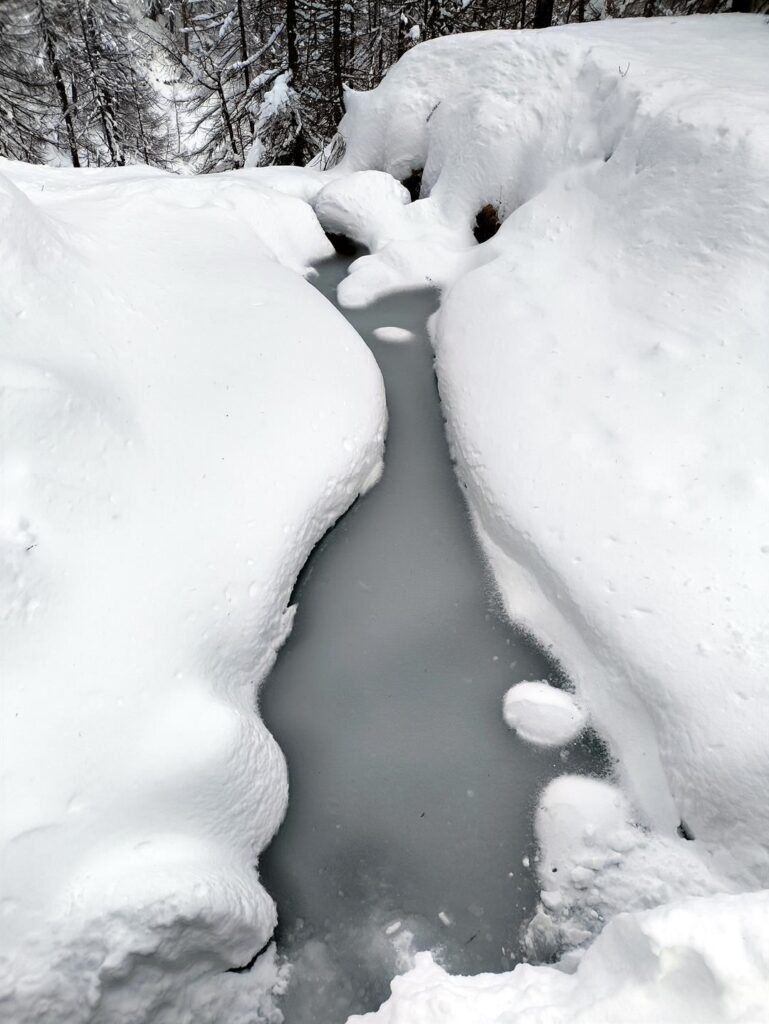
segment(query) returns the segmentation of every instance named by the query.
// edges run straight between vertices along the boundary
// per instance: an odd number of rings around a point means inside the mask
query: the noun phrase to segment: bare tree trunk
[[[185,55],[189,55],[189,23],[188,0],[181,0],[181,8],[184,50]]]
[[[535,11],[534,22],[533,27],[536,29],[548,27],[552,25],[554,0],[537,0]]]
[[[141,109],[141,104],[136,85],[135,75],[132,69],[131,76],[132,89],[136,106],[140,138],[145,164],[149,165],[150,161],[147,143]]]
[[[236,167],[242,166],[242,160],[237,148],[232,121],[227,104],[225,95],[221,80],[220,73],[217,77],[217,91],[219,96],[223,118],[229,139],[234,162]]]
[[[333,72],[337,103],[337,114],[340,119],[344,112],[344,99],[342,67],[341,14],[341,0],[333,0],[332,17],[332,44]]]
[[[296,88],[299,70],[299,57],[296,36],[297,29],[296,20],[296,0],[286,0],[286,27],[288,67],[292,75],[292,80]]]
[[[109,150],[112,163],[122,166],[125,162],[116,139],[114,113],[109,95],[100,85],[95,58],[92,47],[92,24],[86,20],[82,7],[82,0],[77,0],[77,7],[82,36],[94,85],[105,141]]]
[[[241,57],[243,64],[243,74],[246,96],[250,88],[250,69],[248,63],[249,55],[247,43],[244,12],[243,7],[243,0],[237,0],[237,9],[238,13]],[[249,108],[248,117],[248,122],[252,138],[254,131],[254,121]]]
[[[76,144],[75,130],[64,82],[43,0],[38,0],[38,9],[40,21],[40,26],[46,51],[46,55],[53,79],[66,129],[69,149],[73,167],[81,167]]]
[[[297,15],[296,0],[286,0],[286,28],[288,68],[291,74],[291,81],[294,89],[298,89],[299,77],[299,55],[297,43]],[[303,159],[305,143],[303,128],[300,115],[292,148],[292,161],[294,165],[301,166]]]

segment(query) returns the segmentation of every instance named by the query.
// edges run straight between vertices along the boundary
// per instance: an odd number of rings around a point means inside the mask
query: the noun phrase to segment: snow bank
[[[471,978],[450,976],[426,953],[417,954],[415,968],[392,982],[392,997],[377,1013],[350,1017],[347,1024],[489,1024],[646,1024],[650,1022],[695,1021],[699,1024],[765,1021],[769,997],[769,936],[765,924],[769,908],[769,897],[766,892],[756,895],[722,896],[677,902],[640,914],[622,914],[609,923],[571,975],[555,967],[520,965],[507,975],[483,974]]]
[[[515,972],[509,1003],[524,985],[551,987],[552,1020],[565,1019],[580,992],[588,1019],[675,1019],[687,990],[686,1019],[730,1019],[758,1005],[769,1014],[765,987],[739,995],[755,964],[724,948],[708,913],[761,950],[767,940],[758,926],[764,895],[711,900],[704,893],[769,887],[769,810],[763,788],[769,773],[769,619],[769,484],[769,363],[769,26],[763,17],[723,16],[599,23],[535,33],[482,33],[436,40],[410,50],[373,93],[351,94],[342,126],[347,155],[314,201],[322,222],[372,245],[339,290],[343,302],[357,306],[392,289],[442,284],[442,305],[432,325],[439,382],[451,442],[478,532],[510,616],[539,637],[562,663],[590,720],[615,756],[624,795],[606,783],[646,866],[634,885],[629,849],[611,881],[608,839],[591,867],[582,840],[558,814],[550,828],[547,793],[539,816],[542,882],[565,828],[572,843],[577,882],[543,905],[536,929],[561,947],[584,944],[597,930],[585,923],[591,906],[599,926],[654,878],[646,905],[694,894],[697,899],[611,925],[572,978]],[[459,996],[509,981],[449,981],[424,963],[413,978],[397,982],[392,1004],[377,1020],[448,1021]],[[422,199],[406,206],[381,177],[403,179],[422,169]],[[489,203],[504,223],[483,246],[472,240],[476,214]],[[582,787],[566,790],[585,826],[605,812]],[[610,1003],[595,988],[603,962],[626,973]],[[430,1013],[405,998],[425,985],[435,998]],[[681,958],[676,984],[653,986]],[[366,203],[379,204],[370,227],[360,227]],[[674,955],[665,936],[668,926],[685,943]],[[611,952],[618,935],[629,936],[626,948]],[[474,1009],[473,1020],[498,1019]]]
[[[3,416],[0,621],[3,677],[2,750],[0,1006],[3,1019],[24,1022],[251,1022],[273,1018],[269,989],[281,984],[281,973],[269,955],[249,975],[225,974],[226,968],[247,963],[271,936],[276,912],[255,871],[257,857],[282,819],[287,789],[283,757],[256,712],[256,691],[292,624],[289,596],[296,575],[313,544],[379,472],[385,415],[381,378],[371,356],[347,323],[296,273],[331,250],[308,206],[243,178],[176,179],[159,173],[52,171],[0,163],[0,325]]]

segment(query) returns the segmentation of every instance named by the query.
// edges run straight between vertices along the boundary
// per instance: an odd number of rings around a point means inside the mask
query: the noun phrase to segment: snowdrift
[[[312,545],[379,472],[385,421],[383,388],[376,364],[353,330],[301,277],[309,264],[331,250],[308,205],[244,179],[184,179],[133,169],[120,172],[53,171],[2,162],[0,169],[0,320],[3,414],[1,544],[2,748],[0,1015],[15,1022],[251,1022],[274,1017],[268,991],[282,980],[269,954],[248,976],[224,972],[250,961],[271,936],[276,909],[257,879],[256,860],[283,816],[287,792],[285,761],[256,711],[256,692],[292,622],[290,588]]]
[[[769,997],[769,939],[765,925],[769,904],[766,892],[757,895],[725,896],[676,903],[637,915],[622,915],[611,921],[586,953],[574,974],[548,966],[521,965],[510,975],[484,974],[469,978],[449,976],[425,953],[417,954],[415,968],[392,982],[392,997],[377,1014],[351,1017],[347,1024],[404,1024],[408,1022],[452,1024],[486,1024],[672,1024],[677,1021],[716,1024],[724,1021],[759,1022],[765,1020]]]
[[[729,15],[592,24],[542,32],[486,33],[435,40],[409,51],[372,93],[349,95],[341,129],[347,152],[313,202],[324,227],[354,236],[371,248],[340,287],[340,299],[352,307],[399,288],[438,283],[444,292],[432,329],[438,378],[452,447],[476,527],[509,615],[550,648],[574,683],[576,699],[616,758],[620,785],[564,777],[545,792],[537,819],[543,904],[526,937],[535,955],[559,955],[570,970],[607,921],[623,910],[570,977],[557,969],[521,967],[505,978],[450,979],[425,959],[394,985],[392,1000],[371,1021],[434,1022],[503,1020],[759,1019],[767,1015],[765,893],[769,880],[769,814],[764,791],[769,772],[769,477],[769,192],[769,26],[765,18]],[[498,234],[479,246],[472,236],[477,213],[489,203],[502,221]],[[412,204],[401,181],[422,172],[421,198]],[[620,972],[609,997],[598,981]]]

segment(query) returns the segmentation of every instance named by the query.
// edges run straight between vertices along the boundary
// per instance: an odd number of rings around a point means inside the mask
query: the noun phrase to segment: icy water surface
[[[341,1024],[349,1013],[375,1009],[387,996],[392,975],[406,967],[411,950],[433,948],[447,967],[461,973],[507,969],[519,959],[519,935],[537,900],[533,874],[522,862],[532,855],[532,814],[541,786],[565,768],[560,752],[541,752],[517,740],[502,722],[501,698],[515,681],[553,677],[553,664],[494,611],[493,587],[472,530],[448,452],[425,324],[437,301],[432,293],[407,293],[346,316],[372,349],[385,379],[390,420],[383,480],[334,527],[312,555],[297,585],[298,611],[292,633],[262,691],[261,712],[288,759],[291,794],[286,821],[259,865],[263,881],[279,905],[279,947],[295,961],[294,980],[283,1004],[287,1024]],[[316,284],[331,301],[349,262],[338,258],[322,266]],[[383,325],[409,328],[417,340],[399,344],[376,341],[372,332]],[[581,747],[566,752],[568,770],[584,768],[591,755]]]

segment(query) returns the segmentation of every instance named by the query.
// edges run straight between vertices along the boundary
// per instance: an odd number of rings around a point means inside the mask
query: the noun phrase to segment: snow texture
[[[372,1020],[409,1022],[492,1021],[534,1020],[763,1019],[768,1016],[765,919],[769,866],[769,731],[769,533],[769,362],[769,26],[762,16],[725,15],[609,22],[535,32],[485,33],[434,40],[409,50],[374,92],[348,95],[344,157],[314,201],[321,222],[370,246],[339,289],[342,301],[353,307],[403,287],[442,286],[442,305],[431,326],[449,437],[476,527],[508,613],[553,652],[574,684],[577,699],[616,759],[619,784],[563,782],[545,792],[538,818],[543,904],[528,936],[558,950],[582,949],[608,918],[626,908],[600,935],[571,977],[548,968],[520,967],[507,978],[450,979],[426,959],[395,986],[392,1001]],[[497,234],[479,246],[472,238],[476,215],[489,203],[503,222]],[[546,876],[565,835],[571,844],[566,883]],[[408,205],[396,184],[422,169],[421,199]],[[627,850],[612,847],[615,831],[626,833]]]
[[[377,1013],[350,1017],[347,1024],[564,1024],[646,1024],[653,1022],[696,1022],[700,1024],[753,1024],[765,1020],[769,997],[769,936],[765,924],[769,908],[769,893],[728,895],[678,901],[645,913],[620,915],[608,924],[572,974],[555,967],[521,964],[508,974],[483,974],[472,977],[450,976],[425,952],[417,954],[415,968],[392,981],[392,996]]]
[[[285,981],[271,952],[248,974],[223,973],[250,960],[271,937],[276,911],[255,870],[257,858],[281,821],[288,795],[284,759],[256,711],[256,691],[292,625],[289,597],[297,573],[316,540],[380,472],[386,409],[379,370],[357,334],[300,276],[331,249],[307,204],[257,185],[255,173],[187,180],[145,170],[97,171],[48,170],[0,163],[0,316],[3,428],[0,529],[2,664],[0,1017],[18,1024],[46,1021],[175,1024],[276,1020],[269,993]]]

